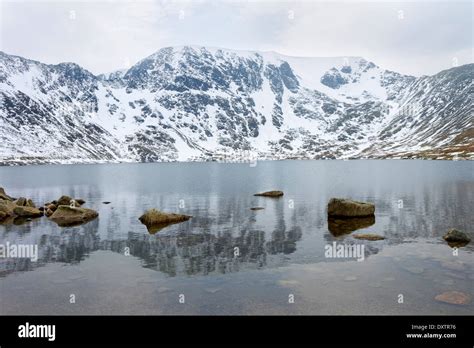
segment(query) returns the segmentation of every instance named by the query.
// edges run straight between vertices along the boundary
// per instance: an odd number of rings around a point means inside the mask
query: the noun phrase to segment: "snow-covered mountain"
[[[417,78],[386,70],[360,57],[312,58],[290,57],[271,52],[236,51],[214,48],[186,46],[164,48],[137,63],[129,69],[96,76],[74,63],[50,65],[0,52],[0,156],[2,164],[134,161],[243,160],[291,158],[382,158],[393,157],[450,158],[454,157],[474,159],[474,123],[472,106],[474,63],[443,71],[435,75]]]

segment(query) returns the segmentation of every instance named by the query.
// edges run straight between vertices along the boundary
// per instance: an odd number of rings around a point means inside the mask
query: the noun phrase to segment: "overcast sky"
[[[84,1],[16,1],[0,0],[0,50],[47,63],[75,62],[96,74],[125,68],[163,47],[181,45],[198,45],[249,50],[272,51],[293,56],[361,56],[385,68],[412,75],[432,74],[450,67],[473,62],[473,3],[469,0],[458,2],[420,1],[400,2],[322,1],[204,1],[200,0],[188,1]]]

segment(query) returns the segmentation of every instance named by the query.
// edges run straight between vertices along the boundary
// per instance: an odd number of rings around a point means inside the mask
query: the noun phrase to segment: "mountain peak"
[[[2,142],[0,156],[23,157],[23,163],[55,162],[58,152],[73,162],[120,161],[217,160],[224,155],[238,158],[245,150],[256,158],[367,158],[417,156],[425,153],[426,147],[440,150],[431,156],[445,158],[456,152],[467,158],[474,158],[473,138],[466,130],[470,126],[469,81],[469,67],[462,67],[429,77],[417,78],[388,71],[361,57],[292,57],[273,52],[241,51],[199,46],[164,47],[128,69],[95,76],[75,63],[45,64],[1,53],[0,66],[0,138]]]

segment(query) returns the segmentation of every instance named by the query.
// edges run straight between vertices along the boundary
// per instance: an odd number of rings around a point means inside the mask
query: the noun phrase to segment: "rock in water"
[[[361,202],[355,201],[348,199],[331,198],[329,202],[327,208],[328,216],[349,218],[354,217],[362,217],[373,216],[375,212],[375,205],[371,203]]]
[[[85,200],[81,199],[76,199],[76,201],[79,205],[83,205],[85,202]]]
[[[23,206],[18,206],[13,209],[13,213],[19,217],[27,218],[31,218],[43,216],[43,213],[38,209],[33,207]]]
[[[185,221],[189,220],[192,216],[171,213],[167,213],[154,209],[148,209],[143,215],[139,217],[140,222],[144,224],[147,228],[150,233],[156,232],[160,229],[168,225]]]
[[[5,188],[0,187],[0,200],[2,200],[13,201],[14,199],[6,194],[5,190],[3,189]]]
[[[18,198],[15,202],[17,204],[15,205],[21,206],[25,206],[27,203],[27,199],[23,197]]]
[[[285,194],[281,191],[275,190],[271,191],[268,191],[260,193],[257,193],[253,195],[255,196],[272,197],[280,197],[284,195]]]
[[[13,201],[5,200],[0,200],[0,212],[2,212],[5,214],[4,218],[10,216],[14,215],[13,209],[17,207],[15,203]]]
[[[379,235],[373,234],[356,234],[358,235],[353,235],[354,238],[359,239],[373,241],[383,240],[386,238],[384,237]]]
[[[97,212],[91,209],[75,207],[71,207],[68,205],[59,205],[54,213],[49,218],[58,224],[58,225],[62,227],[78,225],[88,222],[94,219],[98,216]]]
[[[263,210],[265,208],[261,207],[251,207],[250,210],[255,211],[259,210]]]
[[[450,229],[443,237],[443,239],[449,243],[450,245],[457,246],[463,246],[467,244],[471,241],[470,237],[465,233],[461,231],[454,229]]]
[[[36,208],[35,204],[34,203],[31,199],[28,199],[26,203],[26,206],[34,208]]]
[[[441,302],[450,303],[448,304],[464,305],[469,304],[471,299],[470,296],[464,293],[457,291],[450,291],[437,295],[434,299]]]
[[[64,195],[58,199],[57,203],[58,207],[60,205],[70,205],[72,199],[70,196]]]

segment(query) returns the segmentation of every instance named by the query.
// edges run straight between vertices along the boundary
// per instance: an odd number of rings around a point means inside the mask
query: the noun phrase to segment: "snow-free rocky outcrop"
[[[201,160],[247,160],[293,158],[474,158],[474,130],[472,110],[473,78],[474,64],[457,67],[433,75],[416,78],[389,71],[359,57],[313,58],[296,58],[269,52],[252,52],[188,46],[164,48],[137,63],[128,70],[96,75],[73,63],[50,65],[0,52],[0,164],[111,162],[127,161],[134,162]]]

